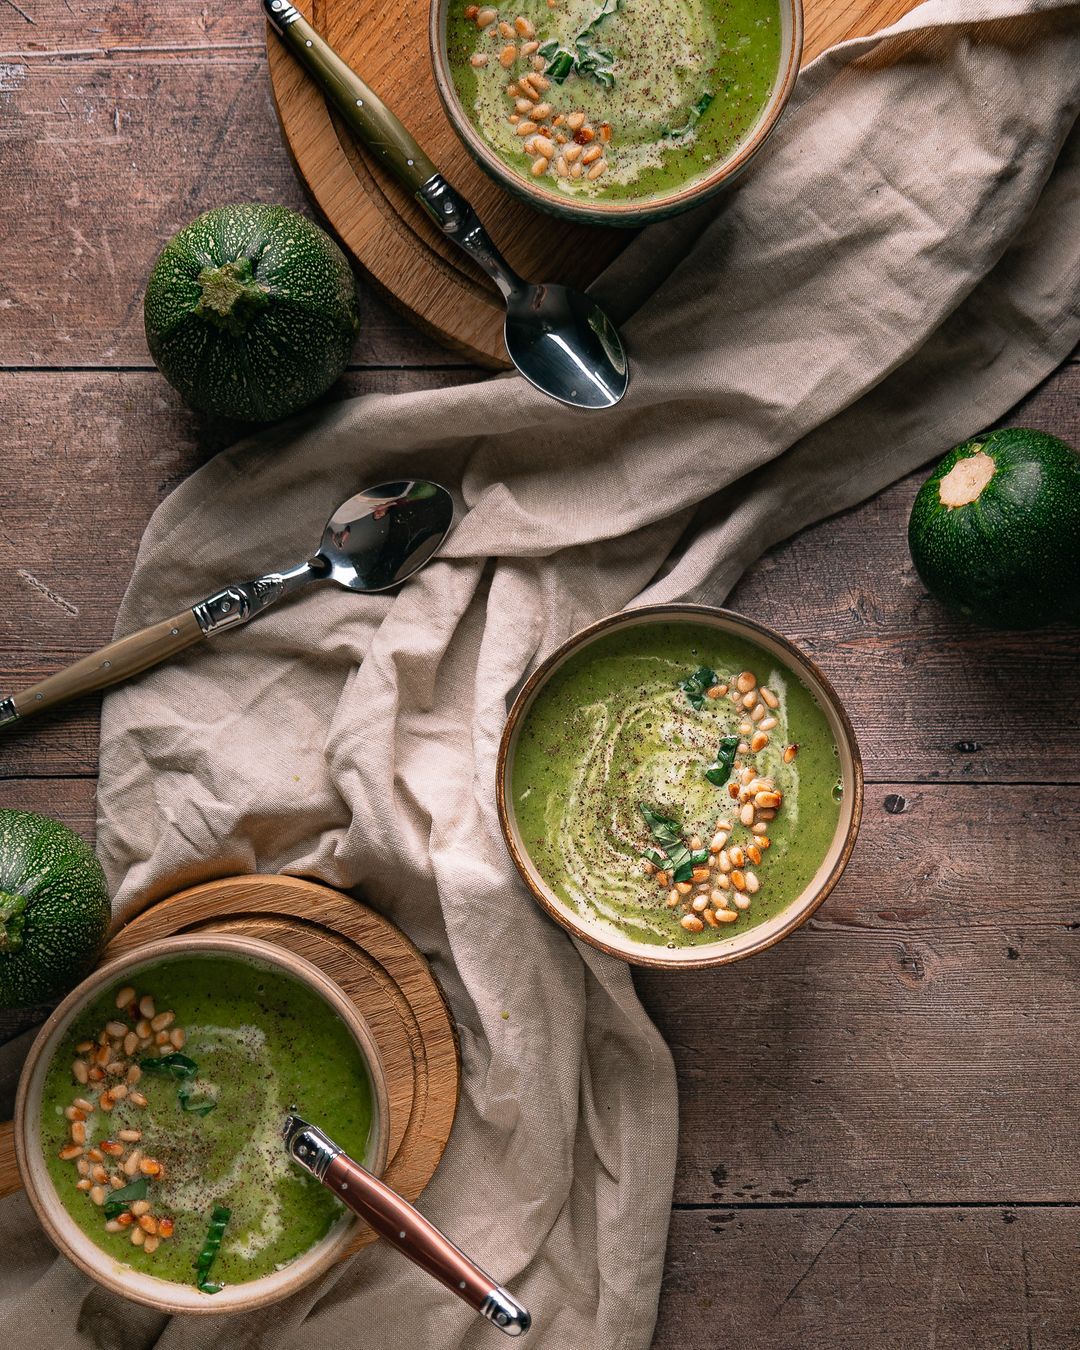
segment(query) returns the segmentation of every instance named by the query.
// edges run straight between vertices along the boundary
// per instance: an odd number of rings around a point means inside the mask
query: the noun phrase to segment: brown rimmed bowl
[[[575,634],[544,660],[521,690],[511,707],[502,735],[497,764],[497,802],[501,827],[511,858],[535,898],[548,914],[575,936],[597,948],[633,964],[668,970],[700,969],[733,962],[769,948],[804,923],[824,901],[841,876],[853,849],[861,818],[863,795],[862,767],[854,730],[833,688],[813,662],[785,637],[756,621],[726,610],[691,604],[667,604],[640,607],[603,619]],[[516,821],[512,793],[514,758],[519,734],[532,703],[554,673],[569,659],[612,630],[680,620],[708,626],[753,643],[793,673],[817,700],[835,740],[844,789],[836,831],[817,870],[802,893],[771,919],[728,936],[718,935],[702,945],[672,948],[644,943],[617,932],[610,924],[589,921],[548,887],[529,856]]]
[[[31,1047],[19,1081],[14,1120],[15,1150],[23,1185],[40,1222],[54,1245],[77,1267],[107,1289],[133,1301],[170,1313],[224,1314],[245,1312],[286,1298],[327,1271],[345,1253],[357,1218],[347,1209],[322,1239],[291,1263],[263,1278],[230,1286],[213,1295],[139,1271],[115,1261],[76,1224],[58,1196],[48,1172],[40,1139],[41,1095],[47,1071],[65,1034],[84,1008],[106,988],[118,982],[136,982],[138,972],[172,957],[215,956],[268,966],[304,984],[323,999],[348,1027],[367,1066],[374,1117],[363,1164],[378,1175],[385,1169],[388,1149],[388,1106],[385,1079],[376,1043],[367,1023],[339,987],[310,962],[275,944],[242,936],[200,935],[173,937],[152,941],[95,971],[64,999],[45,1023]]]
[[[635,200],[623,198],[617,200],[591,199],[563,193],[537,179],[523,176],[505,162],[476,128],[456,91],[447,51],[447,21],[450,4],[462,4],[465,0],[432,0],[429,9],[429,42],[435,80],[446,113],[458,136],[478,164],[514,196],[560,218],[586,224],[637,228],[699,205],[735,180],[745,169],[769,137],[787,103],[799,71],[803,40],[803,0],[780,0],[781,28],[780,60],[772,90],[754,125],[730,154],[699,177],[669,191]]]

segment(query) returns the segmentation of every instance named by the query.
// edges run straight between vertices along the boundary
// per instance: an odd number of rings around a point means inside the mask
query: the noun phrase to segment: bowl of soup
[[[289,1161],[280,1133],[286,1112],[299,1111],[376,1174],[386,1166],[389,1113],[382,1069],[372,1032],[346,995],[311,963],[274,944],[238,936],[197,934],[154,941],[97,970],[56,1008],[31,1047],[20,1081],[15,1118],[15,1147],[23,1185],[46,1232],[61,1252],[100,1284],[128,1298],[169,1312],[236,1313],[284,1298],[320,1275],[346,1252],[357,1220],[332,1194]]]
[[[857,836],[863,797],[861,762],[852,726],[826,677],[790,641],[755,621],[725,610],[693,605],[646,606],[604,619],[572,637],[542,663],[513,701],[498,757],[498,803],[503,835],[518,870],[541,907],[575,936],[635,964],[670,969],[700,968],[737,960],[767,948],[798,927],[822,904],[845,868]]]
[[[523,0],[519,3],[479,5],[463,0],[435,0],[430,9],[430,42],[437,86],[451,122],[475,160],[514,194],[553,214],[590,223],[635,227],[698,204],[739,174],[765,142],[790,96],[798,70],[802,43],[802,0],[682,0],[677,6],[649,0]]]

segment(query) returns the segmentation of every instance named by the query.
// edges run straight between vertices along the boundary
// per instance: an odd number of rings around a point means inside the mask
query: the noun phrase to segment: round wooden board
[[[407,1199],[416,1200],[432,1177],[448,1140],[458,1101],[460,1066],[455,1028],[443,995],[423,956],[395,926],[356,900],[323,885],[287,876],[253,875],[208,882],[159,901],[125,925],[108,945],[102,960],[113,959],[154,938],[200,931],[231,932],[275,942],[308,959],[333,978],[365,1017],[376,1039],[384,1065],[390,1109],[390,1142],[385,1180]],[[0,1137],[0,1195],[19,1186],[8,1125]],[[360,1223],[349,1254],[375,1240],[375,1233]]]
[[[414,200],[332,115],[319,91],[268,28],[269,72],[279,119],[298,172],[310,196],[347,249],[387,297],[410,314],[421,328],[480,365],[502,369],[508,365],[502,337],[503,307],[495,288],[462,252],[440,234]],[[298,0],[298,5],[339,53],[403,120],[447,178],[470,200],[510,262],[524,277],[584,287],[619,253],[630,232],[565,223],[513,199],[472,161],[447,118],[437,92],[428,51],[428,0]],[[804,63],[841,40],[878,31],[910,10],[920,0],[805,0]]]

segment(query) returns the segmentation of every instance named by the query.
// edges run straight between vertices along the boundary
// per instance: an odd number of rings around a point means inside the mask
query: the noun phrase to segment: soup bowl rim
[[[192,933],[153,939],[96,968],[59,1003],[34,1038],[20,1075],[14,1113],[14,1146],[19,1173],[33,1210],[53,1244],[82,1271],[104,1287],[132,1301],[172,1313],[228,1314],[252,1310],[284,1299],[326,1272],[344,1255],[358,1220],[347,1209],[324,1236],[284,1267],[255,1280],[227,1286],[214,1295],[122,1265],[80,1228],[57,1192],[47,1168],[40,1133],[41,1102],[45,1081],[62,1040],[83,1010],[111,984],[161,962],[183,956],[218,956],[252,964],[263,963],[300,982],[321,998],[348,1028],[367,1070],[372,1099],[372,1121],[363,1164],[378,1175],[386,1168],[389,1139],[389,1111],[385,1075],[376,1040],[367,1021],[337,983],[309,960],[273,942],[237,934]]]
[[[778,0],[787,36],[765,105],[751,129],[726,157],[707,171],[663,193],[612,200],[579,200],[574,195],[550,193],[517,173],[490,145],[470,118],[457,93],[447,51],[446,28],[449,6],[459,0],[430,0],[428,36],[431,64],[438,93],[449,121],[472,158],[485,172],[514,196],[562,219],[587,224],[636,228],[701,204],[737,178],[769,139],[789,101],[800,70],[804,35],[803,0]]]
[[[511,859],[534,898],[551,917],[574,936],[604,952],[634,965],[674,972],[707,968],[732,963],[768,949],[805,923],[824,902],[842,876],[854,848],[861,821],[864,793],[863,768],[854,728],[833,686],[817,665],[789,639],[767,625],[726,608],[686,602],[665,602],[638,606],[607,616],[573,633],[540,663],[515,697],[505,721],[497,755],[496,797],[500,828]],[[609,630],[666,620],[699,622],[782,653],[786,664],[816,698],[836,736],[845,794],[836,831],[817,872],[805,889],[769,920],[732,937],[718,936],[703,945],[670,949],[618,935],[609,924],[598,933],[587,921],[577,918],[542,879],[519,835],[511,802],[513,767],[518,735],[530,707],[555,671],[570,657]]]

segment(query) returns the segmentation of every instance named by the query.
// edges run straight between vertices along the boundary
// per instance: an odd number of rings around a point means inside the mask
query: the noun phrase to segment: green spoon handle
[[[284,44],[301,63],[334,104],[350,128],[374,153],[378,155],[407,187],[416,192],[437,173],[435,166],[399,120],[317,32],[289,0],[264,0],[264,9]]]

